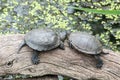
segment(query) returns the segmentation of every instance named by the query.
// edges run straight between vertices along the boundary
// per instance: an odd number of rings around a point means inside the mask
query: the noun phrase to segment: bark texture
[[[40,62],[38,65],[34,65],[31,63],[32,49],[27,46],[23,47],[19,54],[16,53],[20,44],[24,37],[24,35],[20,34],[13,34],[11,35],[4,35],[0,36],[0,75],[11,74],[22,74],[34,76],[42,76],[51,74],[52,75],[63,75],[67,76],[80,80],[88,80],[92,79],[105,80],[120,80],[120,54],[118,53],[116,53],[110,50],[104,49],[104,52],[109,52],[109,54],[105,55],[101,55],[101,59],[103,60],[104,64],[102,68],[103,69],[98,69],[95,67],[96,63],[96,62],[93,56],[91,55],[87,55],[79,52],[73,49],[70,49],[65,41],[65,50],[62,50],[58,48],[53,50],[44,52],[40,52],[39,59],[40,57]]]

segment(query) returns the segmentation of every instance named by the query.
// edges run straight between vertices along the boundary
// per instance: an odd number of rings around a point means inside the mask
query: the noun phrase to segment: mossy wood
[[[20,51],[20,55],[16,53],[18,49],[19,44],[20,44],[24,37],[24,35],[20,34],[13,34],[11,35],[4,35],[0,36],[0,75],[4,75],[9,73],[12,74],[22,74],[34,76],[42,76],[50,74],[53,75],[63,75],[67,76],[80,80],[98,79],[99,80],[120,80],[120,54],[113,52],[114,51],[104,49],[104,52],[108,52],[111,54],[103,55],[101,57],[103,60],[104,64],[102,68],[103,69],[97,69],[95,66],[96,62],[94,58],[91,55],[83,54],[73,49],[70,49],[65,41],[65,50],[58,49],[50,50],[52,51],[43,52],[39,55],[40,59],[40,63],[38,65],[34,65],[31,63],[32,49],[26,46]]]

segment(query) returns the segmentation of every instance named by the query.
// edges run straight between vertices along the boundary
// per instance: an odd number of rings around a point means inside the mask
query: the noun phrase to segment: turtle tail
[[[17,54],[19,54],[19,53],[22,48],[22,47],[26,45],[25,41],[23,40],[20,44],[18,50],[17,49]]]

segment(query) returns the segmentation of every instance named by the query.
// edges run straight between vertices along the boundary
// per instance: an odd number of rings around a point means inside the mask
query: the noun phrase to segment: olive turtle
[[[33,64],[38,64],[39,62],[39,60],[38,56],[40,51],[47,51],[58,47],[64,50],[64,45],[62,40],[64,39],[61,39],[62,35],[62,33],[60,38],[59,34],[57,34],[54,30],[50,29],[34,29],[32,30],[26,34],[23,41],[20,45],[17,53],[19,53],[21,49],[24,45],[28,45],[29,47],[33,49],[33,54],[31,59]],[[65,33],[64,32],[63,36],[67,35]],[[65,38],[64,36],[63,38]]]
[[[103,62],[101,58],[100,59],[100,54],[103,53],[104,53],[103,50],[102,45],[98,39],[97,39],[92,35],[86,32],[73,32],[69,35],[68,40],[69,46],[72,48],[74,48],[79,51],[86,54],[94,55],[94,56],[97,61],[96,67],[99,68],[101,68],[103,64]]]

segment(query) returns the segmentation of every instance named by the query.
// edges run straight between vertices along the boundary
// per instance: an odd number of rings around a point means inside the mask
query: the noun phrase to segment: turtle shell
[[[74,32],[70,34],[69,39],[70,42],[74,48],[81,52],[88,54],[100,54],[102,51],[102,46],[99,40],[98,40],[93,36],[91,35],[86,32]]]
[[[26,44],[30,47],[35,50],[42,51],[50,50],[59,46],[60,44],[60,38],[59,37],[53,30],[49,29],[35,29],[29,32],[25,35],[25,39],[24,39]]]

